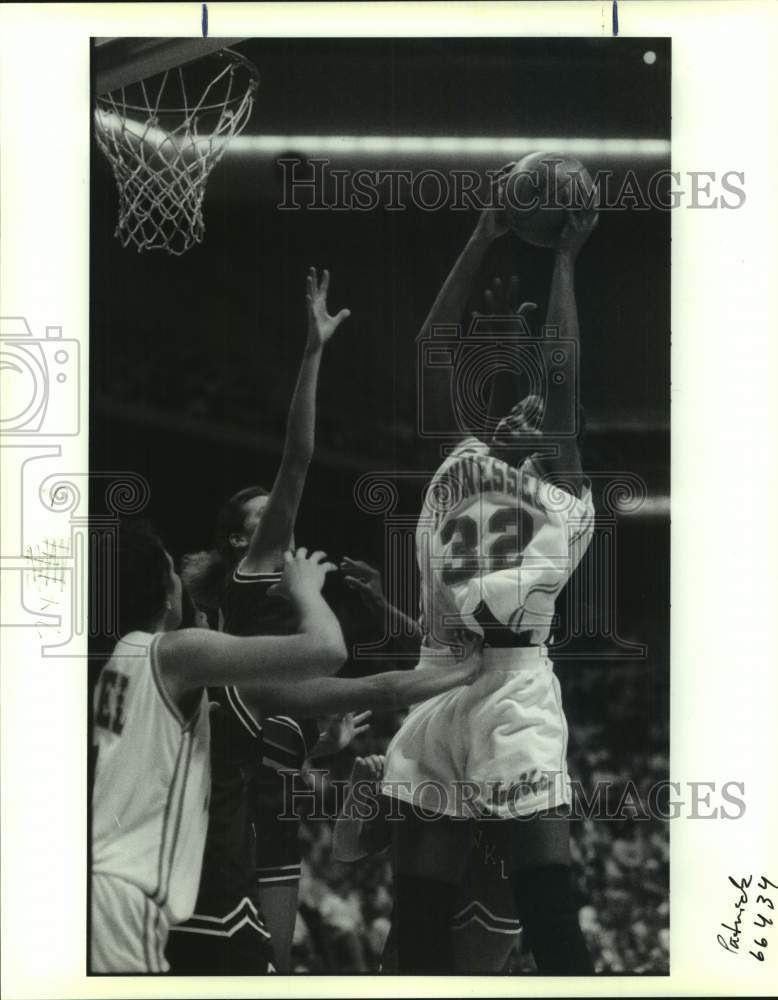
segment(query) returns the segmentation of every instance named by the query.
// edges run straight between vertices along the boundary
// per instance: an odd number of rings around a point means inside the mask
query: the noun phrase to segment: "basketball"
[[[548,248],[557,246],[569,209],[582,209],[596,205],[596,195],[590,175],[579,159],[554,153],[536,152],[526,156],[519,161],[507,177],[503,189],[503,202],[508,224],[520,238],[531,245]]]

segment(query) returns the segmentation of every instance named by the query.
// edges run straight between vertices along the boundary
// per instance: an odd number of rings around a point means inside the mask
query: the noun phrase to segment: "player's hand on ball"
[[[592,209],[568,210],[568,220],[561,234],[558,248],[559,252],[570,256],[574,259],[580,251],[597,225],[599,214],[596,210]]]
[[[503,191],[506,180],[516,163],[508,163],[492,177],[490,197],[490,205],[494,205],[483,210],[476,226],[476,233],[490,242],[505,234],[509,228],[503,204]]]
[[[321,591],[327,574],[336,569],[335,565],[328,561],[325,553],[317,550],[309,556],[306,548],[301,547],[295,553],[287,552],[284,556],[284,566],[281,581],[267,592],[274,595],[280,594],[293,599],[304,599]]]
[[[321,282],[319,282],[316,268],[310,267],[306,282],[306,300],[308,316],[308,331],[307,348],[311,350],[320,349],[332,336],[341,323],[350,316],[350,309],[342,309],[334,317],[328,313],[327,300],[327,294],[330,276],[328,270],[323,270]]]

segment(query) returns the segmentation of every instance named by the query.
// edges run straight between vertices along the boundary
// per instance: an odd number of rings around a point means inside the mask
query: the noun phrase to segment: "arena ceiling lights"
[[[238,136],[231,142],[230,155],[274,155],[300,149],[309,155],[347,154],[354,156],[399,155],[414,156],[419,155],[505,157],[514,158],[522,153],[539,149],[552,149],[558,153],[578,156],[623,157],[652,159],[666,157],[670,155],[670,142],[664,139],[624,138],[521,137],[513,136],[485,137],[440,136],[331,135],[282,135]]]

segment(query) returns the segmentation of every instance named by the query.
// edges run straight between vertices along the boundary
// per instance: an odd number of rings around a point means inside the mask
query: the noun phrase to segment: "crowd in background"
[[[106,364],[109,372],[110,392],[96,398],[97,407],[113,413],[124,404],[135,406],[141,403],[147,414],[154,413],[157,419],[169,418],[216,430],[227,437],[244,429],[257,435],[258,413],[261,407],[261,433],[267,440],[283,440],[292,386],[291,382],[302,346],[295,341],[293,358],[289,361],[289,374],[271,379],[261,378],[267,362],[260,367],[260,391],[258,385],[257,364],[243,343],[222,343],[217,354],[211,344],[190,339],[186,330],[170,329],[157,344],[152,356],[130,339],[118,341]],[[391,443],[386,434],[386,408],[378,402],[368,409],[358,393],[328,392],[320,392],[316,432],[318,453],[339,452],[361,456],[391,451]],[[403,406],[392,405],[394,431],[401,440],[412,443],[415,431],[414,396],[409,392]],[[176,371],[175,379],[170,378],[170,371]]]

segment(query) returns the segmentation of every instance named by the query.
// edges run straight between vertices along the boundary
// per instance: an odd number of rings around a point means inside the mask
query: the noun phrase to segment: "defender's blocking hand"
[[[316,268],[310,267],[306,282],[306,300],[308,316],[308,338],[307,345],[308,349],[320,349],[332,336],[340,324],[351,315],[350,309],[341,309],[334,317],[328,313],[327,296],[330,276],[328,270],[323,270],[321,282],[319,282]]]

